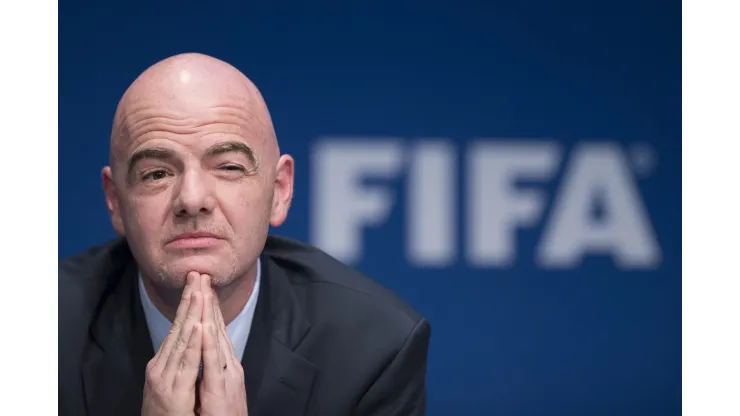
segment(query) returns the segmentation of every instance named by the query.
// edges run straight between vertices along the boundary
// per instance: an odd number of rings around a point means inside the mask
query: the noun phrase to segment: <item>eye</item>
[[[245,170],[243,167],[236,165],[224,165],[219,168],[222,170],[239,172],[245,172]]]
[[[163,170],[156,170],[148,172],[141,178],[145,181],[151,180],[156,181],[161,180],[167,177],[167,172]]]

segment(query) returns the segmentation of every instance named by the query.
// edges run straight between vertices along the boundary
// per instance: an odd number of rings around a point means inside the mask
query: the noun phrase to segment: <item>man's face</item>
[[[142,105],[125,116],[125,133],[118,149],[117,165],[106,188],[114,224],[120,233],[125,235],[142,271],[160,284],[175,288],[184,286],[187,273],[194,271],[211,275],[216,286],[225,285],[250,270],[263,248],[274,209],[275,159],[269,157],[264,139],[258,137],[243,109],[230,105],[172,110]]]

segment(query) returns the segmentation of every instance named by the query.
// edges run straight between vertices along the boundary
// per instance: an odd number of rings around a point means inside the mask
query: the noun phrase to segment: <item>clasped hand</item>
[[[142,415],[148,416],[161,415],[175,416],[195,414],[217,416],[247,416],[247,405],[243,370],[240,361],[234,354],[234,348],[227,334],[218,299],[211,285],[211,276],[191,272],[188,277],[172,328],[159,349],[147,366],[142,409]],[[201,360],[203,368],[201,381],[199,375]]]

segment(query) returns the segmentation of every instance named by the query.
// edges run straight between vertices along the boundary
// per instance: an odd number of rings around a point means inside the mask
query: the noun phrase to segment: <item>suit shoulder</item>
[[[358,315],[377,318],[387,325],[403,327],[402,331],[411,330],[423,317],[393,291],[357,270],[345,264],[318,248],[289,238],[269,236],[264,252],[284,270],[295,290],[320,300],[326,305],[339,307],[346,316]]]
[[[117,275],[116,271],[120,270],[130,258],[127,245],[123,239],[118,239],[93,247],[87,250],[59,260],[58,265],[58,294],[60,317],[60,325],[66,316],[74,316],[79,319],[79,313],[93,309],[102,294],[111,282],[111,278]]]
[[[116,239],[59,260],[58,263],[59,281],[60,285],[80,285],[93,284],[100,279],[100,275],[109,269],[122,267],[130,256],[126,255],[128,249],[126,243],[121,239]]]

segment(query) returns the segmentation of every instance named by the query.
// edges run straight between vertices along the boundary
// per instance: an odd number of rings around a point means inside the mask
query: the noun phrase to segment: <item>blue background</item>
[[[658,415],[681,414],[681,13],[679,1],[575,2],[522,2],[514,4],[483,2],[217,2],[101,2],[70,0],[59,3],[59,257],[64,257],[114,237],[104,204],[99,172],[106,163],[111,122],[118,99],[137,75],[154,62],[179,52],[202,52],[224,59],[242,70],[257,84],[268,102],[282,150],[297,158],[296,197],[287,223],[275,232],[310,241],[310,145],[321,136],[443,137],[452,140],[461,154],[472,137],[555,139],[567,151],[580,140],[609,139],[626,146],[646,142],[658,159],[654,171],[637,182],[662,251],[662,262],[655,270],[620,271],[608,257],[591,257],[578,267],[565,270],[543,270],[532,261],[542,224],[522,231],[517,242],[517,262],[506,268],[474,268],[461,257],[451,267],[419,269],[406,262],[402,240],[404,229],[403,201],[396,205],[386,223],[365,232],[363,259],[355,266],[392,288],[432,321],[433,331],[428,374],[429,415],[608,415]],[[540,187],[552,195],[562,171]],[[400,191],[403,184],[391,182]]]

